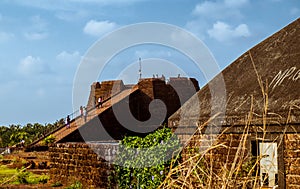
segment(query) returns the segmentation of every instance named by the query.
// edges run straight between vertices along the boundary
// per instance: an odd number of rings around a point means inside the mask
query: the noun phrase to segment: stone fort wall
[[[62,143],[60,144],[54,144],[50,147],[49,154],[51,163],[50,176],[57,181],[65,181],[74,178],[81,181],[90,188],[108,188],[108,184],[111,188],[117,187],[115,183],[110,182],[108,178],[111,174],[113,167],[107,160],[113,159],[117,151],[118,146],[107,143],[99,144],[71,143]],[[192,137],[188,145],[184,150],[182,154],[183,160],[190,158],[191,149],[201,151],[221,143],[223,145],[209,151],[204,157],[206,160],[207,166],[212,165],[212,169],[215,174],[219,174],[225,170],[229,171],[232,167],[234,161],[239,162],[241,161],[246,162],[250,160],[253,155],[253,143],[258,135],[249,133],[243,141],[243,135],[225,133],[221,135],[203,135],[197,134]],[[274,140],[275,138],[278,145],[279,167],[279,188],[285,188],[283,187],[294,189],[300,188],[300,138],[299,134],[286,134],[284,135],[270,134],[265,137]],[[218,180],[214,180],[215,184],[218,185]],[[238,159],[234,159],[238,156]]]
[[[185,134],[181,136],[179,133],[179,138],[186,140],[190,139],[188,144],[182,154],[183,161],[188,160],[195,151],[204,152],[202,151],[208,150],[203,157],[206,166],[211,169],[212,172],[217,175],[224,175],[225,172],[229,173],[232,168],[237,168],[239,163],[253,167],[253,165],[249,164],[252,159],[259,155],[257,149],[258,147],[257,142],[262,138],[262,134],[252,133],[243,134],[239,133],[224,133],[222,134],[196,134],[192,137]],[[278,183],[279,188],[300,189],[300,134],[269,133],[265,135],[265,141],[273,142],[277,143],[278,179],[277,183]],[[240,176],[247,176],[242,174],[244,169],[250,168],[245,166],[240,166]],[[217,179],[213,183],[217,186],[222,181]],[[253,187],[249,181],[249,186]]]
[[[113,158],[117,150],[118,146],[114,144],[105,143],[99,144],[72,143],[71,143],[63,143],[59,144],[54,144],[50,147],[49,151],[50,163],[50,177],[55,181],[65,182],[72,180],[78,180],[84,184],[85,188],[116,188],[116,184],[109,180],[109,177],[112,173],[113,167],[107,160]]]
[[[158,98],[169,99],[170,101],[175,100],[171,98],[177,95],[182,101],[182,103],[189,99],[195,92],[199,90],[199,85],[197,80],[193,78],[179,77],[172,77],[167,81],[163,78],[146,78],[142,79],[135,85],[125,85],[122,80],[114,80],[110,81],[94,82],[91,86],[90,94],[87,105],[88,108],[92,108],[96,105],[97,99],[101,96],[105,100],[118,93],[126,89],[129,89],[133,87],[137,87],[146,95],[153,100],[154,98]]]
[[[103,112],[77,130],[60,141],[61,142],[75,142],[94,141],[121,140],[126,136],[143,136],[147,134],[146,130],[149,131],[154,131],[150,127],[156,128],[162,124],[167,122],[168,117],[180,108],[182,104],[186,101],[199,90],[199,88],[197,80],[190,78],[178,77],[180,78],[170,78],[168,82],[160,78],[152,78],[142,79],[134,86],[126,86],[122,84],[124,82],[110,82],[95,83],[91,86],[90,99],[94,99],[98,95],[101,93],[108,92],[115,87],[114,84],[116,84],[118,89],[117,91],[130,87],[139,88],[135,92],[131,93],[128,98],[124,98],[123,100],[119,101],[111,107],[107,109]],[[143,123],[151,118],[154,118],[146,124],[142,125],[128,125],[135,128],[140,127],[140,132],[135,132],[121,123],[120,122],[117,116],[123,116],[128,120],[129,115],[134,117],[132,118]],[[157,118],[164,113],[163,107],[159,106],[152,108],[153,113],[149,111],[149,106],[154,99],[160,99],[164,104],[167,111],[165,116],[162,120]],[[88,133],[82,138],[82,133],[83,133]],[[93,104],[92,100],[90,100],[88,104]]]
[[[115,116],[111,107],[87,123],[79,130],[61,140],[64,143],[54,144],[50,147],[50,156],[51,166],[50,175],[54,180],[61,181],[66,181],[73,177],[79,180],[89,187],[102,188],[115,187],[114,183],[110,183],[108,179],[113,168],[111,164],[105,160],[113,157],[114,153],[117,151],[116,146],[108,143],[94,144],[92,145],[83,143],[83,139],[79,132],[88,133],[92,133],[84,141],[97,141],[99,142],[113,139],[120,140],[126,135],[145,135],[145,133],[135,133],[123,127]],[[161,100],[166,106],[167,110],[165,120],[177,110],[187,100],[199,90],[199,86],[197,80],[183,77],[171,78],[167,81],[162,78],[154,78],[142,79],[135,85],[124,85],[121,80],[113,81],[96,82],[91,85],[91,90],[89,100],[87,106],[91,108],[95,106],[95,100],[100,96],[107,99],[123,90],[133,87],[140,89],[129,96],[129,105],[127,99],[121,101],[116,104],[114,104],[115,108],[123,110],[124,106],[129,106],[132,115],[139,121],[145,121],[149,119],[151,115],[149,111],[149,106],[152,100],[157,99]],[[100,129],[104,129],[109,133],[110,137],[102,136],[101,133],[105,133]],[[161,110],[157,108],[154,110],[159,114]],[[100,157],[107,157],[104,159]],[[157,125],[159,123],[153,123]]]
[[[286,179],[286,188],[293,189],[299,189],[300,187],[300,135],[298,134],[286,134],[284,138],[284,163]]]

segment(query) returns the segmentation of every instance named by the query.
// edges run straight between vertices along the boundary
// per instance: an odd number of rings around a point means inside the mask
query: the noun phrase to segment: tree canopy
[[[12,146],[19,143],[23,140],[25,141],[25,145],[30,143],[36,139],[46,134],[52,130],[65,124],[64,119],[60,119],[53,123],[43,124],[45,125],[38,123],[33,123],[35,124],[29,123],[23,126],[19,125],[14,125],[14,124],[7,126],[0,126],[0,146],[1,148],[9,146]]]

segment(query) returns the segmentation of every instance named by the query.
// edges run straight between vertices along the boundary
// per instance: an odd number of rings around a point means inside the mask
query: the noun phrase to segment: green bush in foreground
[[[43,184],[47,183],[50,178],[49,176],[44,174],[40,175],[37,175],[32,173],[25,170],[19,170],[17,169],[16,177],[17,178],[12,181],[13,184],[37,184],[41,183]]]
[[[51,183],[51,187],[59,187],[64,185],[59,181],[57,182],[56,182],[52,184]]]
[[[66,189],[82,189],[83,187],[82,183],[79,181],[77,181],[70,186],[65,188]]]
[[[17,176],[16,182],[20,184],[26,184],[30,183],[28,181],[29,175],[30,173],[26,171],[18,170],[17,170],[18,172],[16,178]]]
[[[163,181],[170,165],[173,157],[180,148],[180,142],[178,138],[173,134],[169,128],[164,128],[156,131],[150,134],[145,137],[140,137],[134,136],[126,137],[121,141],[120,146],[119,153],[116,159],[115,164],[116,164],[115,169],[116,173],[115,178],[120,188],[157,188]]]

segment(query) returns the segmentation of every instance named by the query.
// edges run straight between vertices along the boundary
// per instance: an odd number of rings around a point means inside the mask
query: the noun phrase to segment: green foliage
[[[50,179],[49,175],[41,174],[43,175],[41,175],[38,177],[38,181],[39,183],[46,184],[49,180]]]
[[[252,158],[247,161],[246,161],[242,164],[241,168],[236,171],[235,174],[241,177],[245,177],[249,174],[251,175],[256,171],[258,159],[257,158],[259,157],[253,156]]]
[[[50,135],[46,137],[43,141],[44,144],[46,145],[51,144],[55,141],[55,137],[52,135]]]
[[[163,128],[152,133],[143,138],[136,136],[125,137],[121,142],[119,153],[116,159],[115,178],[120,188],[157,188],[165,178],[165,173],[167,172],[172,160],[173,156],[180,148],[180,142],[176,136],[172,134],[171,130],[168,128]]]
[[[58,181],[56,182],[52,184],[51,183],[51,187],[59,187],[64,185],[59,181]]]
[[[81,182],[79,181],[75,181],[75,183],[74,183],[68,187],[64,188],[67,189],[83,189],[83,186]]]
[[[62,119],[58,120],[52,124],[47,124],[43,125],[38,123],[34,123],[34,124],[29,123],[23,126],[19,125],[1,126],[0,127],[0,147],[3,148],[8,146],[12,146],[16,144],[20,143],[21,140],[25,140],[25,145],[30,143],[36,139],[46,134],[50,131],[63,125],[64,125],[64,121],[65,120]]]
[[[49,176],[44,174],[40,175],[36,175],[28,172],[29,173],[27,177],[26,178],[27,183],[30,184],[37,184],[41,183],[43,184],[47,183],[50,178]]]
[[[10,181],[7,183],[18,184],[36,184],[43,183],[43,184],[47,183],[50,178],[48,175],[43,174],[41,175],[37,175],[27,171],[23,168],[21,169],[13,169],[9,168],[5,165],[1,165],[0,168],[0,183],[5,183],[3,182]]]
[[[5,165],[1,165],[0,168],[0,183],[4,183],[5,182],[15,175],[16,173],[17,175],[17,171],[18,170],[9,168]]]
[[[27,179],[28,179],[29,175],[29,172],[20,170],[17,170],[17,173],[16,178],[17,176],[16,182],[20,184],[27,184],[29,183]]]
[[[28,141],[29,139],[29,133],[28,133],[25,131],[17,131],[19,132],[12,133],[12,135],[10,137],[10,141],[20,142],[21,140]]]

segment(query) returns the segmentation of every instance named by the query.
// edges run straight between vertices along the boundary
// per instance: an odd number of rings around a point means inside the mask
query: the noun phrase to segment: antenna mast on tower
[[[142,64],[141,66],[142,61],[141,63],[141,58],[139,58],[139,79],[143,78],[142,77]]]

